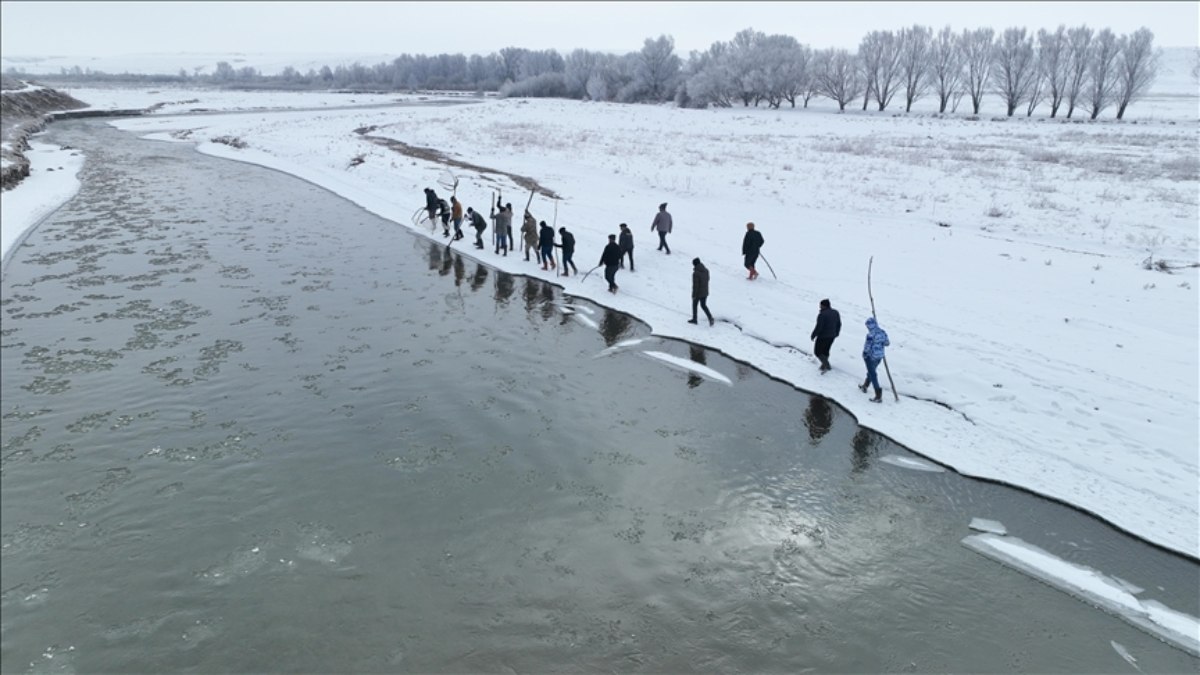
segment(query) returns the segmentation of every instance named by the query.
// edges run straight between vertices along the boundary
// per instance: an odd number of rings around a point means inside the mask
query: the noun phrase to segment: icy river
[[[14,249],[3,278],[0,653],[4,672],[515,672],[582,671],[857,672],[1197,672],[1200,660],[1133,622],[963,545],[975,517],[1002,523],[1011,536],[1065,561],[1101,570],[1139,598],[1200,616],[1197,563],[1158,550],[1070,508],[1016,490],[947,473],[866,429],[838,407],[703,348],[655,338],[634,318],[570,298],[546,283],[496,271],[289,175],[197,154],[189,145],[143,141],[93,120],[55,124],[47,139],[84,151],[83,190]]]

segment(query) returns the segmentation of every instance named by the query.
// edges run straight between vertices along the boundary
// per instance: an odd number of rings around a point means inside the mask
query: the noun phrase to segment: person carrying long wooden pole
[[[865,380],[859,387],[861,391],[866,392],[869,385],[873,386],[875,395],[871,402],[882,402],[882,389],[879,383],[876,370],[879,363],[883,363],[895,400],[898,402],[898,395],[887,364],[885,353],[885,349],[890,343],[887,333],[878,324],[875,314],[875,309],[871,287],[871,271],[873,264],[873,255],[869,261],[868,274],[868,293],[872,310],[872,316],[865,321],[868,332],[864,343],[863,356],[867,372]]]

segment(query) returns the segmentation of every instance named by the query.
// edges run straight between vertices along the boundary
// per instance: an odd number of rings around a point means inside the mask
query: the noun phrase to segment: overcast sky
[[[918,23],[935,27],[1052,28],[1059,24],[1092,26],[1126,34],[1145,25],[1154,32],[1156,46],[1197,46],[1200,41],[1200,2],[503,2],[33,2],[0,0],[0,50],[6,56],[105,56],[154,53],[444,53],[485,54],[510,46],[566,52],[578,48],[622,53],[639,49],[646,38],[666,34],[673,37],[680,56],[729,39],[742,28],[791,35],[812,47],[855,47],[866,32]]]

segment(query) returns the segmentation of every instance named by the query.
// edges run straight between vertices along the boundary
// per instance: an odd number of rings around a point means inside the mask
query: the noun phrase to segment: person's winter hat
[[[614,241],[616,239],[616,235],[614,234],[611,234],[607,236],[610,241]]]
[[[626,223],[622,223],[618,226],[622,229],[628,229],[628,227]]]
[[[692,262],[694,266],[701,264],[701,260],[697,257],[698,258],[694,258]]]
[[[667,203],[665,202],[663,203],[661,203],[659,208],[661,209],[665,209],[667,207]]]
[[[566,232],[566,231],[565,227],[560,227],[558,230],[559,233],[561,233],[565,234]]]

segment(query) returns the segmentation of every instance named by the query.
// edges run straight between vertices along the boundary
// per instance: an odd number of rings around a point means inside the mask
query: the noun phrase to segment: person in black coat
[[[573,255],[575,247],[575,237],[564,227],[560,227],[558,231],[560,235],[561,244],[557,243],[553,245],[562,249],[562,262],[563,272],[562,276],[569,276],[572,269],[578,276],[578,271],[573,262]]]
[[[762,235],[756,230],[754,222],[747,222],[746,227],[747,231],[743,239],[742,252],[744,256],[744,265],[749,274],[747,278],[751,280],[755,279],[759,276],[755,268],[756,263],[760,253],[760,250],[764,243]]]
[[[709,272],[698,258],[693,258],[692,292],[692,317],[688,322],[692,324],[697,324],[697,307],[703,308],[711,327],[715,322],[713,316],[707,306],[706,301],[709,291]]]
[[[543,270],[558,268],[553,256],[554,242],[554,229],[544,221],[540,221],[539,238],[539,256],[541,259]]]
[[[476,230],[476,238],[475,247],[479,249],[484,248],[482,235],[487,226],[487,222],[479,212],[475,212],[472,207],[467,209],[468,216],[472,225]]]
[[[635,271],[633,254],[634,246],[633,235],[627,224],[621,222],[620,227],[620,231],[618,239],[618,243],[622,253],[621,268],[624,268],[624,258],[627,254],[630,262],[629,267],[631,272]]]
[[[619,246],[616,241],[617,236],[611,233],[608,237],[608,242],[603,251],[599,263],[605,267],[605,278],[609,285],[608,291],[615,294],[619,287],[614,280],[621,261],[622,254]]]
[[[824,373],[831,369],[828,359],[832,343],[839,336],[841,326],[840,315],[838,311],[832,308],[829,299],[822,299],[820,303],[820,308],[815,326],[811,334],[810,339],[814,340],[814,353],[820,361],[820,372]]]
[[[426,200],[426,208],[431,226],[436,226],[436,217],[440,200],[435,191],[430,188],[426,188],[424,189]]]

